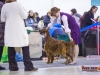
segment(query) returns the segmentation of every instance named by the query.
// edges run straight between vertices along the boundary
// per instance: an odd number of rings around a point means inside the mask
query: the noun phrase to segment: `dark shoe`
[[[25,69],[25,71],[37,71],[38,69],[39,68],[35,68],[31,69]]]
[[[0,70],[5,70],[5,67],[0,66]]]
[[[11,71],[18,71],[19,69],[19,68],[14,66],[10,66],[9,69]]]

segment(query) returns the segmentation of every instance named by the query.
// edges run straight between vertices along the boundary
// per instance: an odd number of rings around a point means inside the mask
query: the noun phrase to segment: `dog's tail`
[[[67,46],[74,47],[75,44],[74,41],[70,41],[72,42],[65,42],[66,47]]]
[[[74,47],[75,44],[74,41],[66,42],[62,40],[60,41],[66,44],[65,45],[70,47]]]

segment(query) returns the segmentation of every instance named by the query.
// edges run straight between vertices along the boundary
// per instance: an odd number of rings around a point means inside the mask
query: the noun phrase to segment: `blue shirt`
[[[29,27],[34,27],[34,23],[35,23],[33,19],[31,18],[30,18],[26,20],[26,26]]]

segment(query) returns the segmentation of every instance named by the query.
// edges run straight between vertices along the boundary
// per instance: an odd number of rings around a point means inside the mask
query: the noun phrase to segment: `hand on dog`
[[[45,29],[48,30],[50,28],[48,27]]]
[[[73,41],[73,38],[70,37],[70,39],[69,37],[70,41]]]

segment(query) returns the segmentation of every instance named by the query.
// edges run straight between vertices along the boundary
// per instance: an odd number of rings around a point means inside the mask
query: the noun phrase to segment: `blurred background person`
[[[84,28],[85,22],[84,24],[84,19],[87,12],[84,12],[81,18],[80,19],[80,28]]]
[[[34,14],[34,23],[35,21],[34,26],[37,31],[38,29],[38,24],[40,20],[39,14],[36,12]]]
[[[3,4],[2,0],[0,0],[0,60],[1,62],[2,55],[4,44],[4,35],[5,23],[3,22],[1,22],[1,11]],[[1,66],[0,65],[0,70],[5,70],[5,68]]]
[[[43,20],[44,22],[44,28],[46,28],[50,22],[51,21],[51,17],[50,12],[51,11],[47,12],[47,15],[45,15]]]
[[[30,9],[28,16],[28,17],[25,22],[26,22],[26,26],[29,27],[35,28],[34,27],[35,22],[34,19],[34,12],[31,10]]]
[[[89,11],[85,14],[84,21],[85,26],[84,24],[85,27],[90,25],[94,23],[92,20],[93,18],[94,20],[94,15],[98,9],[98,7],[94,6],[92,6]]]
[[[71,8],[71,13],[72,11],[71,15],[74,15],[80,18],[81,18],[81,16],[78,12],[77,14],[77,11],[74,7],[72,10]]]
[[[77,10],[75,9],[71,9],[71,14],[75,19],[77,23],[79,26],[80,28],[80,21],[81,15],[77,13]]]
[[[44,25],[44,24],[43,20],[44,16],[42,16],[38,24],[38,28],[41,29],[43,29]]]

